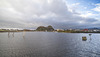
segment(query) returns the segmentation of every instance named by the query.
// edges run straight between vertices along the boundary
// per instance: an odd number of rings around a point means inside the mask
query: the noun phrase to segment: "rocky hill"
[[[39,31],[54,31],[54,29],[50,24],[48,27],[40,26],[35,30]]]

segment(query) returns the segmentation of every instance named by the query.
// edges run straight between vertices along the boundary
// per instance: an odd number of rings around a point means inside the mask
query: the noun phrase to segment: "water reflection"
[[[25,38],[25,31],[23,31],[23,38]]]
[[[90,38],[90,42],[92,40],[91,35],[93,34],[89,34]]]
[[[14,31],[12,35],[14,38]]]
[[[14,32],[8,32],[8,38],[12,37],[10,36],[14,37]]]
[[[13,37],[14,39],[15,35],[15,32],[8,32],[8,38],[12,38]],[[23,30],[22,34],[18,34],[22,36],[21,38],[25,38],[26,32],[24,31]]]
[[[10,36],[10,32],[8,32],[8,39]]]

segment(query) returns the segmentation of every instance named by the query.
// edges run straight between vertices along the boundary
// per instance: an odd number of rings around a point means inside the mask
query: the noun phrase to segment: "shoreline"
[[[0,31],[0,33],[3,32],[52,32],[63,33],[100,33],[100,32],[64,32],[52,31]]]

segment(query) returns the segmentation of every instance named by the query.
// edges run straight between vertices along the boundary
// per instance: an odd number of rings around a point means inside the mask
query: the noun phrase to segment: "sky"
[[[87,28],[96,27],[100,27],[100,1],[98,0],[0,0],[0,28],[28,28],[35,29],[39,26],[46,26],[51,25],[56,29],[60,29],[77,28]]]

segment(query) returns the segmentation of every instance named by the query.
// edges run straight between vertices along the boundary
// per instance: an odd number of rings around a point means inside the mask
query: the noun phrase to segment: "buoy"
[[[86,41],[87,40],[86,36],[83,36],[82,39],[84,41]]]

